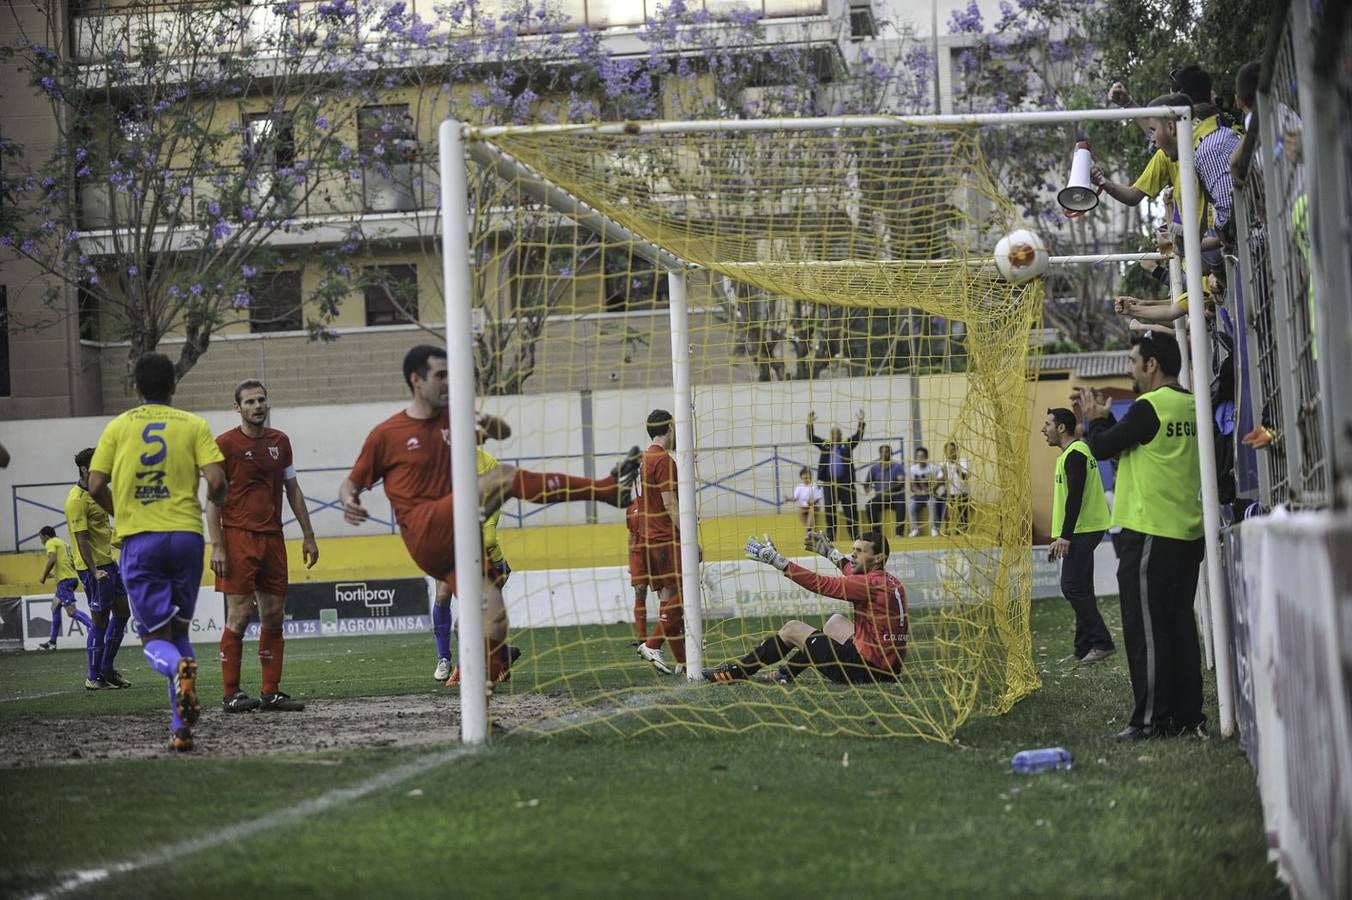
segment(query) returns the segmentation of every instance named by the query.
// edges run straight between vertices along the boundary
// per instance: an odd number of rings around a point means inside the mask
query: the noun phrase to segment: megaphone
[[[1090,176],[1092,158],[1087,141],[1079,141],[1076,146],[1067,186],[1057,193],[1057,201],[1069,213],[1082,214],[1095,208],[1098,204],[1098,192],[1091,183]]]

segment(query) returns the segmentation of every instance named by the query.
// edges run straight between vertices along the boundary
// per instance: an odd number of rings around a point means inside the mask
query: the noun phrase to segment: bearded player
[[[817,594],[850,603],[854,608],[854,620],[833,613],[820,630],[802,621],[791,620],[744,657],[703,672],[706,679],[720,684],[748,678],[764,666],[784,661],[773,679],[788,686],[807,668],[814,668],[824,677],[837,684],[893,683],[899,678],[907,648],[908,606],[904,589],[899,580],[884,570],[890,547],[880,531],[870,531],[854,542],[851,556],[840,553],[825,534],[813,532],[806,537],[805,546],[832,561],[843,573],[838,577],[820,575],[787,560],[768,538],[747,540],[746,557],[774,566],[792,581]]]
[[[216,577],[216,590],[226,597],[226,623],[219,646],[224,692],[223,709],[227,712],[304,710],[304,705],[280,690],[284,653],[284,605],[289,581],[281,502],[283,490],[302,533],[302,558],[307,568],[314,567],[319,555],[303,492],[299,485],[288,435],[266,425],[270,407],[266,388],[261,381],[251,379],[241,382],[234,390],[234,409],[241,417],[241,425],[215,437],[223,458],[229,487],[224,508],[207,502],[207,524],[212,543],[211,568]],[[262,672],[259,698],[252,698],[240,688],[243,635],[256,604],[260,622],[258,653]]]
[[[451,594],[456,590],[453,500],[450,464],[447,365],[445,349],[423,344],[407,352],[403,364],[404,379],[412,395],[409,406],[371,430],[352,470],[339,489],[345,520],[356,526],[368,520],[370,514],[360,503],[360,494],[382,480],[409,555],[422,571],[441,582]],[[628,458],[604,480],[562,474],[526,471],[501,463],[479,478],[482,515],[491,516],[509,496],[541,505],[587,499],[623,508],[630,502],[629,486],[637,470],[637,460]],[[500,587],[500,574],[484,556],[484,571],[468,575],[484,578],[486,649],[489,687],[507,679],[511,668],[507,642],[508,619]]]

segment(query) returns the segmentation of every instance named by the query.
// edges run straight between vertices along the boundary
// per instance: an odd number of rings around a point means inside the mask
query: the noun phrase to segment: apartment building
[[[242,86],[240,98],[199,115],[217,163],[171,165],[186,223],[108,180],[73,183],[73,237],[89,272],[103,276],[100,290],[60,277],[0,246],[0,300],[8,310],[0,351],[0,418],[113,414],[130,405],[124,310],[109,309],[109,278],[138,287],[149,271],[202,253],[202,209],[226,206],[216,222],[238,232],[265,208],[279,226],[255,231],[264,263],[243,263],[249,278],[223,289],[248,298],[229,306],[180,384],[179,402],[202,409],[224,405],[240,377],[259,375],[292,404],[402,397],[397,362],[411,342],[437,339],[442,316],[437,219],[436,126],[449,112],[468,117],[500,103],[530,103],[532,115],[566,117],[580,72],[593,81],[593,117],[615,117],[604,101],[611,77],[659,54],[686,77],[655,80],[650,115],[689,115],[692,84],[706,106],[718,89],[700,69],[699,47],[758,60],[736,86],[740,101],[770,109],[775,93],[805,90],[761,69],[803,73],[817,104],[846,93],[861,47],[899,54],[906,40],[879,35],[868,0],[758,0],[753,27],[735,7],[710,0],[685,12],[683,37],[653,32],[654,0],[566,0],[549,6],[548,22],[505,35],[499,6],[470,6],[465,16],[425,0],[398,4],[398,26],[345,0],[267,4],[203,2],[128,5],[112,0],[40,0],[10,4],[0,17],[6,42],[37,38],[79,68],[79,86],[106,108],[97,128],[137,130],[136,81],[117,69],[156,45],[160,56],[213,54]],[[490,323],[509,322],[516,334],[513,352],[531,357],[503,361],[501,391],[544,391],[604,387],[621,380],[657,384],[669,376],[664,278],[642,259],[587,259],[565,279],[530,272],[527,250],[498,253],[522,229],[552,225],[503,212],[501,222],[482,230],[501,264],[485,269],[480,285]],[[354,41],[382,39],[381,80],[363,76],[356,91],[334,67],[278,64],[279,47],[308,52],[305,42],[278,43],[275,35],[288,29],[328,36],[348,26]],[[0,132],[35,161],[90,123],[68,121],[42,90],[12,87],[0,109]],[[693,281],[694,307],[710,307],[696,354],[756,377],[727,336],[712,299],[720,286]],[[181,316],[167,327],[158,347],[176,357],[185,342],[201,341],[202,327]],[[176,67],[158,59],[156,73],[182,73],[184,102],[192,103],[201,60]],[[941,106],[948,106],[952,82],[949,54],[962,40],[945,37],[941,43]],[[238,182],[222,161],[241,159],[252,174]],[[198,289],[189,275],[159,291]],[[18,86],[27,80],[10,66],[4,83]],[[287,188],[302,156],[313,164]],[[334,272],[357,275],[344,292]],[[342,137],[324,150],[322,129]],[[128,252],[129,235],[142,242],[140,256]],[[723,33],[723,38],[690,38],[692,32]],[[461,59],[447,74],[446,56]]]

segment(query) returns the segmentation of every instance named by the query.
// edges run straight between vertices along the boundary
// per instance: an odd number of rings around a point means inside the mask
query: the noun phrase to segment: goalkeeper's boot
[[[451,668],[451,670],[447,680],[446,679],[445,686],[450,687],[458,687],[460,683],[460,669],[458,665]]]
[[[450,659],[446,658],[440,658],[434,671],[434,679],[440,681],[444,681],[449,677],[452,667]]]
[[[174,701],[179,716],[188,728],[197,723],[201,710],[195,688],[197,669],[195,658],[185,657],[180,660],[173,679]]]
[[[171,731],[171,738],[170,749],[174,752],[190,752],[193,748],[193,735],[191,730],[187,725]]]
[[[741,665],[735,662],[729,662],[710,669],[704,670],[703,674],[706,680],[719,684],[729,684],[735,681],[748,679],[749,675]]]
[[[612,468],[611,474],[620,485],[629,486],[636,480],[641,466],[642,450],[636,445],[630,448],[622,461]],[[624,506],[629,505],[625,502]]]
[[[637,652],[640,657],[650,663],[659,673],[668,675],[673,674],[673,670],[667,662],[660,648],[649,648],[645,643],[638,646]]]

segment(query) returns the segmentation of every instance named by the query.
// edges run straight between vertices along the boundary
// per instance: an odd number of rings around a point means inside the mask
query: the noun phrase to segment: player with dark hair
[[[89,490],[90,465],[95,453],[94,448],[85,448],[74,456],[78,475],[77,484],[70,489],[64,505],[64,513],[73,545],[75,565],[91,611],[92,629],[87,640],[88,662],[85,686],[88,691],[131,686],[113,666],[130,618],[127,594],[114,552],[113,529],[106,512],[96,503]]]
[[[358,459],[339,489],[346,522],[358,526],[370,517],[360,502],[360,494],[381,480],[411,558],[427,575],[442,582],[448,595],[455,592],[456,571],[453,500],[449,447],[448,375],[445,349],[422,344],[409,351],[403,362],[404,378],[412,396],[409,406],[375,427],[366,438]],[[629,486],[637,472],[639,452],[635,449],[604,479],[528,471],[500,463],[478,479],[482,514],[489,517],[509,497],[542,504],[592,499],[624,509],[632,499]],[[508,619],[501,591],[502,575],[484,555],[484,570],[472,575],[484,578],[486,647],[489,687],[508,679],[511,664],[507,642]],[[457,670],[448,684],[459,682]]]
[[[893,683],[900,677],[907,646],[909,623],[906,593],[900,581],[884,570],[890,549],[881,531],[869,531],[854,542],[851,556],[839,552],[824,533],[809,534],[804,545],[841,568],[841,576],[820,575],[787,560],[769,539],[747,539],[746,557],[774,566],[793,582],[817,594],[844,601],[854,607],[854,620],[833,613],[820,630],[805,622],[792,619],[744,657],[704,672],[705,678],[719,684],[745,679],[764,667],[783,661],[774,678],[781,684],[791,684],[806,668],[814,668],[824,677],[837,684]]]
[[[93,637],[93,624],[89,616],[76,608],[75,588],[78,582],[78,578],[69,546],[57,536],[55,529],[51,526],[44,526],[38,531],[48,558],[39,582],[45,583],[47,578],[54,575],[56,583],[51,609],[52,614],[49,640],[38,645],[41,650],[55,650],[61,629],[61,610],[86,629],[86,647],[92,651]]]
[[[676,463],[670,452],[677,445],[672,413],[656,408],[647,417],[646,430],[653,443],[643,452],[639,483],[638,546],[649,586],[659,593],[659,615],[657,624],[637,649],[638,655],[663,674],[672,674],[684,668],[685,660],[680,533]],[[661,650],[663,640],[669,645],[676,663],[676,669],[668,664]]]
[[[1197,424],[1193,395],[1177,383],[1182,361],[1176,341],[1147,334],[1133,340],[1127,371],[1139,396],[1119,422],[1112,417],[1107,401],[1095,391],[1080,387],[1074,400],[1088,422],[1086,442],[1096,459],[1119,458],[1112,523],[1121,527],[1118,578],[1123,632],[1135,704],[1127,728],[1113,737],[1123,741],[1187,733],[1205,737],[1201,664],[1193,604],[1204,551]]]
[[[209,500],[223,506],[227,487],[222,455],[204,419],[169,405],[175,388],[175,365],[163,354],[145,353],[134,364],[134,385],[141,404],[116,417],[103,431],[89,467],[89,494],[107,514],[116,514],[116,534],[122,541],[123,576],[148,663],[167,679],[171,713],[171,749],[188,752],[193,746],[192,728],[201,713],[196,691],[197,665],[188,634],[202,578],[204,546],[198,481],[205,477]]]
[[[647,613],[646,600],[650,589],[647,567],[647,556],[642,545],[642,505],[641,484],[636,483],[634,499],[626,509],[626,524],[630,582],[634,594],[633,609],[636,644],[641,645],[647,638]]]
[[[302,533],[302,559],[308,569],[316,564],[319,554],[304,495],[299,485],[288,435],[268,426],[269,400],[265,385],[257,379],[248,379],[236,386],[234,407],[242,424],[215,437],[222,454],[229,488],[224,507],[207,502],[207,523],[212,545],[210,565],[216,577],[216,588],[226,598],[226,620],[219,646],[224,692],[223,707],[226,712],[303,710],[305,705],[279,690],[284,658],[284,608],[289,579],[286,545],[282,529],[282,499],[283,491]],[[260,621],[258,653],[262,674],[259,699],[247,696],[240,684],[244,633],[256,604]]]
[[[1063,560],[1060,579],[1063,595],[1073,608],[1076,618],[1072,655],[1062,659],[1061,663],[1096,663],[1115,653],[1112,638],[1098,610],[1094,589],[1094,553],[1110,523],[1110,515],[1097,463],[1087,445],[1075,435],[1077,422],[1074,412],[1065,408],[1050,408],[1040,430],[1048,444],[1061,450],[1055,469],[1052,520],[1048,561]]]

